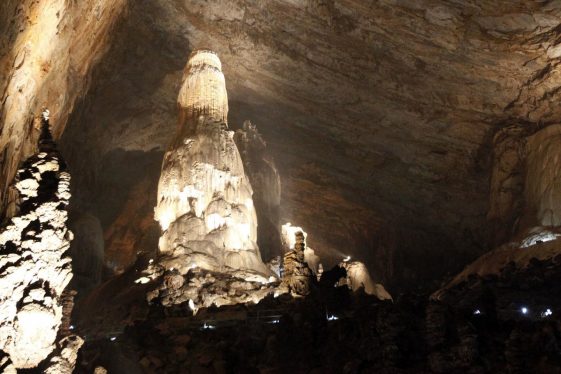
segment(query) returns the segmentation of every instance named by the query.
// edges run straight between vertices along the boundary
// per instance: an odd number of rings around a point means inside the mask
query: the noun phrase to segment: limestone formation
[[[283,238],[288,238],[287,244],[291,249],[284,254],[283,263],[282,282],[284,286],[288,288],[292,295],[298,297],[309,295],[311,291],[310,284],[312,280],[313,274],[305,259],[306,239],[306,233],[298,227],[296,228],[292,227],[288,224],[283,226]],[[290,233],[287,235],[284,233]]]
[[[182,274],[195,267],[224,272],[241,270],[262,275],[265,282],[269,273],[261,259],[257,243],[257,220],[252,198],[252,189],[244,170],[241,158],[233,139],[234,132],[228,130],[226,121],[227,111],[227,96],[220,61],[212,51],[199,50],[192,53],[186,68],[184,79],[178,99],[180,110],[180,124],[176,138],[165,154],[158,189],[158,199],[154,218],[159,222],[163,232],[159,245],[163,263],[168,268],[175,268]]]
[[[92,67],[108,48],[113,27],[125,8],[126,0],[103,0],[92,2],[69,3],[63,0],[29,0],[15,1],[7,0],[0,3],[0,88],[3,104],[0,110],[0,121],[2,125],[0,134],[0,211],[11,217],[14,210],[5,211],[7,204],[13,205],[16,192],[8,190],[19,163],[34,153],[34,145],[37,139],[29,127],[33,114],[48,102],[52,115],[57,120],[52,131],[57,137],[63,132],[67,119],[79,97],[88,89]]]
[[[365,293],[367,294],[376,296],[379,300],[392,300],[391,295],[386,290],[382,284],[373,281],[365,264],[359,261],[349,261],[340,263],[340,266],[346,269],[346,284],[352,291],[356,291],[363,287]]]
[[[190,120],[203,116],[222,122],[226,123],[228,118],[228,99],[225,82],[225,78],[222,72],[222,67],[220,59],[213,51],[201,49],[192,53],[185,68],[182,85],[179,93],[178,102],[181,108],[181,119]]]
[[[167,307],[179,304],[187,305],[194,315],[202,308],[208,308],[212,306],[219,307],[226,305],[245,304],[256,304],[269,295],[277,296],[286,292],[283,288],[277,289],[278,282],[270,282],[265,284],[249,276],[244,277],[242,273],[237,273],[235,277],[230,274],[219,272],[213,272],[202,269],[192,269],[186,277],[175,271],[168,271],[162,276],[163,280],[159,288],[147,294],[147,299],[150,303],[157,298],[160,303]]]
[[[299,233],[302,233],[303,237],[304,247],[303,252],[304,256],[304,260],[308,267],[319,280],[322,270],[322,266],[320,257],[316,255],[314,250],[308,246],[306,241],[307,233],[300,227],[294,226],[290,223],[287,223],[281,227],[281,239],[284,253],[295,250]]]
[[[63,159],[57,150],[49,132],[48,111],[43,116],[41,137],[39,143],[39,151],[24,162],[23,166],[18,170],[16,188],[19,192],[20,202],[19,211],[0,232],[0,349],[7,353],[16,368],[34,368],[55,350],[55,344],[65,311],[62,294],[72,277],[71,260],[67,253],[73,235],[66,226],[67,216],[66,208],[69,202],[70,194],[69,185],[70,177]],[[75,336],[73,345],[79,347],[81,339]]]
[[[258,231],[257,242],[265,262],[281,254],[280,223],[281,182],[279,173],[276,167],[275,162],[268,149],[265,140],[258,131],[256,126],[249,121],[245,121],[242,128],[235,132],[234,139],[239,150],[248,176],[254,191],[253,198],[256,209],[258,225]]]
[[[527,138],[524,192],[525,210],[526,217],[522,219],[527,226],[561,226],[561,125],[552,125]]]
[[[44,371],[45,374],[73,374],[77,358],[78,352],[84,342],[82,338],[76,335],[70,335],[61,339],[57,344],[57,354],[50,359],[47,366]]]
[[[192,53],[186,68],[183,82],[178,99],[180,111],[178,132],[174,141],[165,154],[158,189],[158,199],[154,214],[163,232],[159,242],[160,257],[156,263],[151,264],[137,283],[146,283],[154,279],[161,279],[160,286],[148,294],[149,302],[157,297],[164,306],[187,303],[194,313],[202,307],[227,305],[259,301],[267,295],[276,293],[274,273],[262,262],[257,242],[257,219],[252,197],[253,191],[245,172],[240,154],[233,139],[234,132],[229,130],[226,121],[228,109],[227,96],[220,60],[212,51],[198,50]]]

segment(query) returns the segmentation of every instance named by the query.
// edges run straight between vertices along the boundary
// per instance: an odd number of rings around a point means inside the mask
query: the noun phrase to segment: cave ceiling
[[[282,219],[306,228],[310,244],[322,256],[335,258],[346,253],[365,260],[385,281],[393,277],[412,282],[456,269],[489,248],[488,207],[493,135],[502,127],[514,125],[536,128],[559,122],[561,114],[559,107],[561,1],[530,1],[286,0],[282,1],[220,0],[129,0],[124,13],[106,12],[99,17],[116,17],[115,25],[104,40],[108,49],[90,71],[87,92],[77,93],[60,143],[73,175],[74,208],[91,211],[100,218],[107,239],[106,248],[116,258],[121,256],[116,241],[131,251],[131,242],[150,227],[163,152],[173,136],[177,123],[176,101],[185,62],[192,49],[206,47],[215,50],[222,60],[230,104],[229,126],[235,130],[250,119],[262,133],[277,164],[282,180]],[[82,87],[70,81],[69,86]]]

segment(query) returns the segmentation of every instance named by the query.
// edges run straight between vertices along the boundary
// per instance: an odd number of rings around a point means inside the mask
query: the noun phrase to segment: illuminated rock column
[[[196,267],[214,271],[226,272],[243,270],[265,275],[269,273],[262,261],[256,242],[257,236],[257,220],[252,198],[252,189],[244,170],[239,152],[233,140],[233,132],[229,131],[226,123],[228,108],[226,87],[220,61],[214,52],[206,50],[200,50],[193,52],[186,67],[178,99],[180,113],[178,133],[165,154],[158,189],[158,199],[154,214],[163,231],[159,245],[163,266],[176,269],[184,275],[190,269]]]
[[[283,274],[282,283],[291,293],[294,297],[302,296],[306,296],[310,294],[310,284],[312,277],[312,272],[306,260],[306,240],[307,234],[299,227],[294,227],[289,223],[282,226],[282,237],[284,246],[287,251],[283,257]]]
[[[220,60],[214,52],[207,50],[197,50],[191,54],[185,69],[183,79],[183,83],[178,96],[178,102],[182,117],[188,119],[195,119],[202,115],[209,118],[226,123],[228,112],[228,100],[224,77]]]
[[[0,350],[7,353],[16,368],[34,368],[44,360],[56,349],[55,344],[64,315],[62,294],[72,277],[72,267],[68,251],[72,234],[66,227],[67,215],[66,207],[70,197],[70,175],[65,171],[66,167],[51,138],[48,128],[48,115],[44,114],[43,129],[39,146],[39,152],[25,161],[22,168],[18,170],[16,187],[20,198],[20,211],[0,232],[0,328]],[[77,350],[83,342],[79,337],[72,337],[72,351]],[[65,364],[69,368],[74,362]],[[58,342],[62,347],[65,342]]]

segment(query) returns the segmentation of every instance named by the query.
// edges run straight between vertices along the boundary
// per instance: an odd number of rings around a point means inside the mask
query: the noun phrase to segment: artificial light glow
[[[330,321],[336,320],[340,319],[338,317],[334,315],[331,315],[327,317],[327,320]]]
[[[525,315],[528,313],[528,308],[526,307],[522,307],[521,309],[521,313]]]
[[[482,312],[478,309],[476,309],[473,314],[476,315],[480,315],[481,313]]]
[[[206,329],[205,330],[209,329],[213,329],[217,328],[213,325],[208,324],[205,322],[202,327],[202,329]]]
[[[110,338],[110,341],[115,341],[116,339],[116,337],[114,336]]]
[[[293,250],[295,246],[296,242],[296,233],[302,232],[304,236],[304,240],[306,240],[307,234],[301,227],[294,226],[289,222],[281,227],[282,239],[283,241],[288,248],[288,249]]]
[[[343,262],[349,262],[351,260],[351,256],[349,256],[347,255],[343,260]]]
[[[542,314],[542,316],[543,318],[551,316],[553,313],[551,309],[549,308],[547,308]]]

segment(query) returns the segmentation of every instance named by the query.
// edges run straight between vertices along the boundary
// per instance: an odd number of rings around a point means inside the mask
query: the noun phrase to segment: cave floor
[[[97,365],[117,373],[497,373],[502,372],[539,373],[561,373],[561,294],[557,286],[561,278],[561,269],[556,258],[543,261],[534,261],[525,269],[506,268],[501,273],[483,277],[474,276],[454,288],[443,302],[431,301],[428,294],[402,294],[392,302],[382,302],[359,291],[354,293],[345,288],[315,289],[310,297],[295,299],[287,295],[267,298],[257,305],[240,305],[202,310],[194,317],[186,304],[170,307],[152,304],[143,316],[122,330],[100,329],[104,333],[87,340],[79,356],[76,373],[91,373]]]

